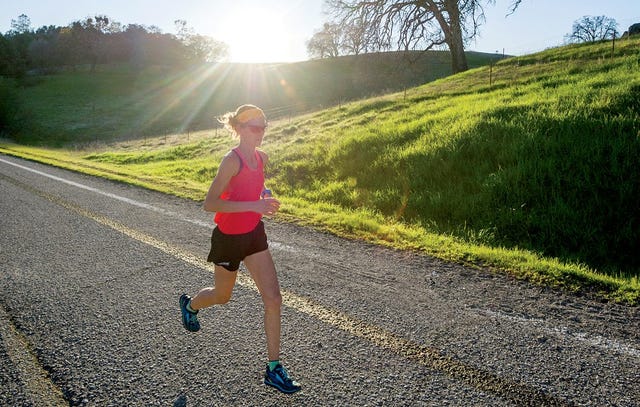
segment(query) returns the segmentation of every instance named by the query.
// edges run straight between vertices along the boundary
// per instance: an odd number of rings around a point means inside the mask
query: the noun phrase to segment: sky
[[[309,59],[306,50],[306,42],[329,20],[324,11],[323,0],[110,0],[0,0],[0,32],[4,34],[10,30],[12,21],[23,13],[30,18],[32,29],[50,25],[63,26],[90,16],[104,15],[124,25],[135,24],[158,27],[165,33],[176,33],[175,20],[185,20],[195,33],[211,37],[230,46],[230,62],[295,62]],[[494,5],[485,6],[486,22],[481,28],[479,37],[468,46],[467,50],[512,55],[523,55],[562,45],[567,34],[571,32],[573,23],[584,16],[604,16],[615,19],[622,34],[632,24],[640,21],[640,0],[523,0],[516,13],[506,16],[511,0],[496,0]]]

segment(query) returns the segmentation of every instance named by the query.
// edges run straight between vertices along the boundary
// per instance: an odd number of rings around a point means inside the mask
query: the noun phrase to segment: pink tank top
[[[240,158],[241,165],[239,172],[234,176],[230,180],[225,191],[221,194],[220,198],[224,200],[235,201],[254,201],[260,199],[260,195],[264,186],[264,172],[262,158],[259,153],[255,151],[256,159],[258,164],[256,169],[251,169],[247,164],[239,151],[235,147],[232,151]],[[241,234],[251,232],[257,225],[263,216],[259,212],[242,212],[228,213],[216,212],[214,220],[220,231],[226,234]]]

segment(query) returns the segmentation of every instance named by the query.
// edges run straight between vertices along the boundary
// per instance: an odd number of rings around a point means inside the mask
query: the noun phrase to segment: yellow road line
[[[284,305],[352,335],[366,340],[373,344],[434,370],[440,371],[452,378],[484,392],[490,392],[519,403],[525,401],[531,405],[544,406],[563,406],[568,404],[530,385],[499,377],[493,373],[481,370],[444,355],[437,349],[418,344],[377,326],[359,320],[337,310],[330,309],[308,298],[283,289],[282,294]],[[36,189],[19,181],[13,180],[0,174],[1,177],[52,202],[80,215],[119,232],[133,239],[151,246],[196,267],[214,272],[214,266],[198,256],[115,221],[109,218],[53,195]],[[256,290],[255,285],[250,277],[239,273],[237,283],[246,288]]]
[[[16,329],[4,308],[0,306],[0,337],[4,343],[4,347],[7,353],[9,358],[17,370],[21,381],[24,386],[25,396],[29,398],[33,405],[52,406],[68,406],[68,402],[64,398],[63,394],[59,388],[52,382],[47,372],[41,366],[30,347],[26,338]]]

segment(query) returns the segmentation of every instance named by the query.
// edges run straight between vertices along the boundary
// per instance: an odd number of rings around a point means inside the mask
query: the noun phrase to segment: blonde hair
[[[219,123],[223,124],[226,129],[230,131],[235,135],[237,135],[236,127],[256,117],[263,117],[266,121],[266,117],[262,109],[252,104],[245,104],[240,106],[233,112],[226,113],[217,119]]]

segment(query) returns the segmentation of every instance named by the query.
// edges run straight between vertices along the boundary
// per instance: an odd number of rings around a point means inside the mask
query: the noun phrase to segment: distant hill
[[[238,101],[252,100],[256,103],[278,113],[291,108],[298,110],[321,108],[339,104],[346,101],[398,91],[421,85],[452,74],[449,51],[408,52],[385,52],[346,56],[287,64],[241,65],[237,64],[231,69],[236,73],[229,78],[229,85],[238,91]],[[470,68],[483,66],[501,58],[500,55],[470,52],[468,54]],[[251,84],[248,88],[242,84]],[[239,103],[230,103],[233,107]]]
[[[157,66],[137,72],[126,66],[101,66],[93,73],[88,72],[88,68],[33,78],[33,85],[24,89],[22,96],[28,127],[18,138],[21,142],[52,145],[59,145],[64,143],[142,137],[216,127],[215,116],[230,110],[243,103],[253,103],[263,107],[271,119],[324,108],[357,99],[413,87],[450,75],[451,69],[448,51],[376,53],[281,64],[238,64],[230,63],[210,64],[179,71]],[[468,56],[470,68],[489,64],[500,55],[470,52]]]

